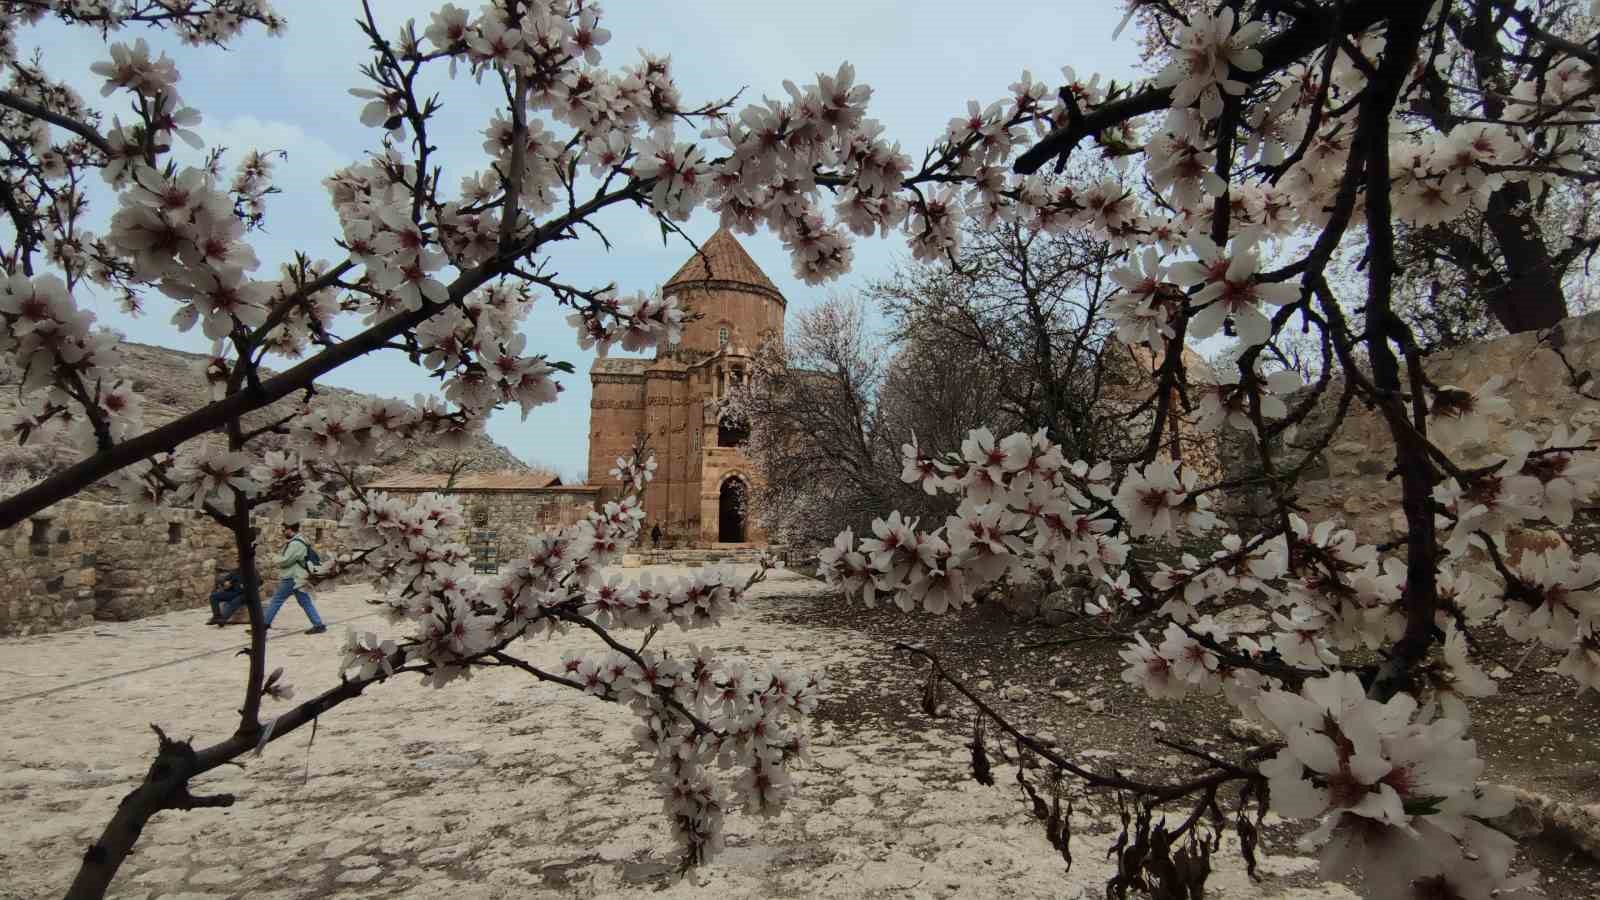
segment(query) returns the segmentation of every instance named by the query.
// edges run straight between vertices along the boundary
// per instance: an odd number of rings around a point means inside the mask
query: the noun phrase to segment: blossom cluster
[[[805,736],[795,723],[814,710],[825,685],[816,677],[772,668],[757,673],[742,663],[724,661],[704,649],[690,648],[681,660],[646,650],[636,660],[619,653],[565,658],[562,671],[596,695],[628,703],[642,718],[633,735],[643,749],[654,753],[653,767],[664,811],[673,824],[674,835],[697,862],[723,849],[722,818],[735,801],[748,813],[763,816],[778,815],[795,792],[787,764],[805,754]],[[714,769],[738,768],[739,774],[726,786],[711,775]],[[674,714],[686,709],[688,716]]]
[[[1463,733],[1470,721],[1464,699],[1494,694],[1497,685],[1474,660],[1466,629],[1498,624],[1510,637],[1566,652],[1557,669],[1585,688],[1600,690],[1600,554],[1575,555],[1566,546],[1526,553],[1502,572],[1468,545],[1445,541],[1451,553],[1440,565],[1439,654],[1419,670],[1420,691],[1374,702],[1343,660],[1352,651],[1389,648],[1405,631],[1405,565],[1331,520],[1313,524],[1291,514],[1288,528],[1248,538],[1228,533],[1208,560],[1185,553],[1177,565],[1161,563],[1141,589],[1123,569],[1136,542],[1181,543],[1222,526],[1195,471],[1163,458],[1114,476],[1111,465],[1068,460],[1043,434],[1014,434],[998,441],[983,428],[970,433],[959,453],[930,457],[914,443],[904,446],[903,481],[962,498],[956,513],[932,530],[894,513],[872,522],[872,536],[859,540],[848,530],[819,556],[822,577],[871,606],[882,600],[937,613],[965,605],[1003,581],[1054,580],[1081,570],[1107,587],[1085,612],[1109,616],[1153,609],[1165,623],[1158,644],[1139,633],[1123,652],[1124,680],[1163,700],[1219,692],[1245,715],[1284,734],[1290,748],[1261,768],[1272,781],[1273,806],[1284,816],[1324,820],[1312,837],[1332,876],[1362,864],[1370,879],[1456,877],[1463,853],[1473,873],[1508,887],[1509,840],[1471,821],[1500,805],[1475,783],[1483,765]],[[1570,505],[1600,499],[1600,474],[1587,432],[1560,429],[1537,457],[1533,438],[1517,432],[1512,459],[1482,477],[1494,483],[1441,508],[1441,531],[1472,529],[1480,548],[1504,551],[1506,530],[1529,518],[1570,518]],[[1272,623],[1266,633],[1239,633],[1212,614],[1247,598],[1267,605]],[[1474,438],[1495,409],[1492,384],[1470,413],[1457,406],[1461,433]],[[1498,489],[1524,498],[1519,506],[1481,510]]]
[[[140,313],[156,292],[173,304],[172,324],[218,342],[202,373],[218,400],[257,385],[263,353],[292,357],[340,345],[338,317],[361,320],[371,348],[399,349],[442,382],[442,396],[336,413],[311,405],[246,440],[236,415],[227,447],[198,442],[125,468],[118,477],[129,499],[300,517],[312,507],[312,481],[398,440],[461,441],[503,404],[527,411],[557,398],[560,364],[530,351],[519,326],[541,290],[566,307],[582,348],[640,350],[674,342],[687,314],[674,297],[565,286],[547,268],[546,245],[582,235],[607,205],[636,203],[668,232],[703,207],[740,232],[769,228],[790,251],[796,276],[814,285],[850,268],[853,237],[900,232],[919,261],[953,257],[965,222],[1089,234],[1121,253],[1107,310],[1123,343],[1180,361],[1183,341],[1229,334],[1246,348],[1239,371],[1201,378],[1199,427],[1264,430],[1289,417],[1295,378],[1266,371],[1257,355],[1293,313],[1311,322],[1312,266],[1272,266],[1344,211],[1359,116],[1387,41],[1377,30],[1314,44],[1327,50],[1267,69],[1268,22],[1221,10],[1161,8],[1164,68],[1137,92],[1063,69],[1055,85],[1024,71],[1001,99],[965,103],[917,165],[867,112],[871,92],[848,63],[734,111],[732,100],[697,107],[682,100],[669,59],[644,52],[627,66],[603,66],[611,34],[589,0],[490,0],[473,13],[449,2],[388,40],[367,20],[375,56],[355,94],[381,148],[326,178],[345,262],[300,257],[265,279],[247,238],[272,190],[270,157],[251,152],[227,180],[216,161],[181,166],[171,155],[175,140],[198,146],[199,113],[183,104],[176,63],[141,40],[113,43],[91,70],[131,118],[99,116],[73,89],[17,55],[17,28],[51,16],[110,34],[132,24],[169,28],[188,43],[224,45],[252,22],[275,32],[283,23],[264,0],[77,0],[0,9],[0,53],[13,75],[0,128],[8,147],[8,213],[17,225],[0,287],[0,354],[21,373],[21,409],[6,425],[20,439],[64,427],[85,454],[104,453],[144,427],[137,394],[114,376],[117,342],[75,296],[85,279]],[[1045,434],[972,433],[958,452],[938,459],[906,446],[905,481],[961,498],[956,514],[932,530],[892,513],[859,542],[847,532],[822,556],[827,577],[866,599],[943,612],[1003,579],[1084,570],[1107,585],[1097,612],[1158,605],[1166,623],[1155,646],[1141,636],[1125,652],[1128,679],[1163,697],[1215,691],[1285,735],[1287,750],[1265,768],[1286,815],[1323,818],[1328,854],[1411,882],[1470,874],[1482,889],[1509,888],[1501,845],[1472,824],[1497,802],[1480,794],[1461,699],[1494,690],[1472,658],[1464,629],[1496,623],[1514,637],[1565,651],[1560,671],[1600,688],[1599,559],[1559,548],[1509,561],[1503,536],[1530,518],[1566,524],[1600,481],[1587,431],[1561,428],[1545,439],[1514,431],[1502,460],[1479,470],[1450,466],[1431,490],[1442,541],[1438,658],[1423,668],[1425,703],[1368,700],[1342,665],[1350,650],[1388,646],[1403,630],[1404,563],[1339,526],[1292,517],[1262,536],[1225,535],[1209,560],[1187,556],[1134,583],[1127,566],[1135,541],[1177,541],[1221,529],[1211,485],[1177,459],[1147,458],[1130,467],[1067,458]],[[555,628],[709,626],[741,601],[745,588],[716,575],[624,586],[600,574],[638,534],[650,463],[618,461],[627,496],[533,543],[528,555],[491,579],[470,572],[458,506],[437,494],[408,503],[349,490],[335,505],[363,547],[356,562],[376,567],[405,637],[352,636],[345,669],[364,678],[414,668],[438,686],[469,675],[519,639]],[[816,681],[776,670],[759,676],[707,658],[678,659],[611,646],[558,676],[637,710],[678,832],[695,856],[714,850],[727,794],[705,775],[711,764],[742,768],[734,788],[753,809],[776,809],[790,789],[782,766],[801,746],[787,721],[815,703]],[[1466,115],[1450,126],[1389,130],[1394,217],[1421,229],[1487,210],[1506,184],[1540,198],[1557,179],[1585,175],[1595,79],[1582,44],[1550,46],[1535,74],[1507,77],[1492,92],[1504,115]],[[415,94],[416,73],[434,61],[505,96],[506,105],[481,127],[484,160],[449,197],[427,128],[440,106]],[[1137,127],[1131,114],[1089,133],[1109,162],[1082,178],[1012,163],[1132,96],[1164,116]],[[1499,403],[1493,383],[1473,391],[1424,383],[1429,441],[1482,440]],[[1234,635],[1210,613],[1243,594],[1268,603],[1276,629],[1264,636]],[[106,235],[84,228],[83,169],[92,167],[118,195]],[[1424,114],[1440,70],[1416,65],[1404,92]],[[1159,392],[1180,393],[1180,379],[1164,364]],[[287,446],[266,451],[254,438],[287,432]]]
[[[1352,672],[1308,679],[1299,693],[1275,689],[1261,693],[1255,704],[1284,738],[1286,746],[1260,768],[1268,778],[1274,808],[1285,817],[1322,820],[1306,840],[1323,848],[1322,873],[1326,878],[1348,877],[1359,866],[1368,891],[1377,896],[1402,896],[1421,883],[1447,896],[1531,897],[1537,875],[1511,876],[1509,870],[1516,848],[1513,839],[1482,822],[1509,814],[1513,802],[1509,790],[1477,784],[1484,768],[1473,741],[1463,737],[1464,724],[1448,718],[1428,719],[1411,696],[1403,693],[1384,703],[1368,698],[1364,686]]]
[[[475,666],[500,664],[519,641],[572,628],[588,629],[604,639],[610,650],[567,655],[553,675],[572,687],[630,707],[641,720],[634,737],[654,756],[653,772],[675,835],[695,862],[721,849],[723,815],[735,802],[760,815],[776,814],[793,792],[786,765],[804,750],[799,720],[814,709],[823,687],[816,677],[773,668],[760,672],[693,647],[682,657],[647,649],[630,650],[610,636],[619,629],[696,629],[714,626],[742,603],[751,582],[736,583],[726,571],[707,569],[682,578],[643,578],[632,584],[601,572],[637,539],[644,514],[640,499],[655,467],[653,458],[618,459],[617,475],[630,491],[574,525],[532,538],[528,553],[487,578],[472,573],[468,548],[457,539],[466,524],[455,499],[430,493],[409,501],[381,494],[347,498],[342,523],[386,590],[389,619],[409,631],[398,639],[351,631],[343,650],[343,671],[363,679],[392,674],[402,667],[423,672],[424,681],[436,687],[471,677]],[[720,768],[739,772],[725,784],[711,774]]]
[[[0,301],[0,349],[24,371],[21,404],[6,426],[24,441],[44,429],[64,428],[74,445],[87,452],[106,449],[143,425],[141,398],[112,374],[120,362],[117,334],[95,326],[96,317],[72,295],[81,278],[122,292],[124,309],[138,313],[143,303],[136,289],[152,286],[176,302],[173,324],[182,331],[200,324],[207,336],[219,340],[263,324],[280,286],[248,277],[259,264],[243,233],[271,189],[270,164],[259,154],[247,154],[228,191],[220,189],[214,158],[205,168],[164,166],[159,160],[176,137],[198,147],[199,112],[184,106],[176,87],[180,77],[172,60],[140,41],[112,45],[110,59],[90,67],[103,80],[102,95],[131,94],[140,121],[127,127],[116,120],[103,137],[102,177],[119,192],[107,234],[97,237],[79,221],[85,199],[70,170],[83,163],[89,147],[82,141],[55,145],[48,127],[35,123],[26,140],[36,155],[30,174],[17,185],[13,199],[33,207],[49,204],[44,248],[61,273],[33,273],[31,265],[11,268]],[[219,44],[234,36],[245,22],[256,21],[275,28],[280,22],[267,3],[237,1],[194,4],[169,22],[189,41]],[[41,76],[19,79],[18,88],[27,99],[82,114],[82,100]],[[138,3],[102,2],[76,4],[70,14],[112,25],[137,11]]]
[[[218,443],[196,443],[121,471],[113,481],[126,500],[141,509],[164,503],[231,513],[241,498],[257,513],[297,522],[335,499],[325,489],[339,467],[370,463],[385,450],[405,441],[422,441],[445,448],[462,446],[482,428],[482,421],[449,409],[435,397],[418,395],[414,404],[374,397],[337,413],[319,404],[304,404],[279,425],[287,439],[279,449],[248,448],[234,451]],[[205,377],[226,382],[231,362],[220,356],[200,363]]]

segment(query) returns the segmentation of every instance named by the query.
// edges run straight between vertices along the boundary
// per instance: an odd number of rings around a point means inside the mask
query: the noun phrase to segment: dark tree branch
[[[1053,158],[1068,156],[1082,140],[1134,118],[1170,107],[1172,92],[1170,88],[1146,90],[1125,99],[1103,104],[1085,114],[1074,111],[1065,125],[1058,126],[1017,159],[1014,168],[1017,173],[1032,174]],[[1256,72],[1231,71],[1230,77],[1248,85],[1256,84],[1306,57],[1328,42],[1327,28],[1320,16],[1307,16],[1286,30],[1262,43],[1258,48],[1263,58],[1262,68]],[[1344,5],[1338,31],[1344,34],[1359,34],[1388,18],[1399,6],[1391,0],[1353,0]]]
[[[372,327],[350,339],[331,346],[315,356],[253,387],[246,387],[200,409],[87,458],[32,487],[0,502],[0,529],[8,528],[45,508],[80,491],[83,487],[158,453],[169,452],[189,440],[223,426],[226,422],[264,407],[313,384],[320,377],[349,362],[375,350],[505,272],[516,259],[561,236],[574,220],[589,216],[601,208],[642,195],[649,183],[636,181],[609,194],[591,200],[575,210],[541,226],[509,252],[462,274],[450,285],[450,300],[445,304],[425,302],[420,308],[397,315]]]
[[[32,117],[40,119],[62,128],[81,137],[107,156],[111,156],[115,154],[108,141],[89,125],[30,101],[10,91],[0,90],[0,104]]]

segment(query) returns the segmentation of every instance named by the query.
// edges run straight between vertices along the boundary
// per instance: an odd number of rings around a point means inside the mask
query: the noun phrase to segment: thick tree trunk
[[[1373,385],[1395,442],[1396,466],[1401,475],[1402,503],[1407,525],[1404,635],[1392,647],[1371,691],[1379,701],[1386,701],[1396,692],[1410,686],[1413,668],[1425,659],[1435,636],[1433,622],[1438,602],[1436,526],[1431,495],[1435,478],[1426,448],[1418,358],[1401,320],[1392,312],[1393,282],[1397,275],[1390,189],[1391,181],[1389,152],[1391,111],[1418,54],[1428,7],[1420,5],[1396,12],[1389,23],[1383,60],[1364,94],[1350,154],[1364,158],[1368,233],[1367,347],[1373,370]],[[1403,347],[1410,376],[1414,421],[1408,421],[1400,363],[1393,346]]]
[[[1568,314],[1559,274],[1534,211],[1529,185],[1519,182],[1505,185],[1492,194],[1484,217],[1505,262],[1504,284],[1475,275],[1472,268],[1463,269],[1481,291],[1492,314],[1510,334],[1551,327]],[[1482,114],[1491,120],[1504,117],[1506,105],[1500,86],[1507,81],[1505,50],[1498,37],[1505,20],[1493,0],[1474,0],[1468,18],[1451,18],[1451,25],[1462,45],[1471,52],[1475,79],[1483,97]]]
[[[1530,192],[1525,183],[1506,185],[1491,196],[1486,214],[1487,223],[1504,258],[1507,278],[1503,284],[1485,288],[1484,295],[1489,310],[1510,334],[1552,327],[1568,314],[1560,276],[1533,211]]]

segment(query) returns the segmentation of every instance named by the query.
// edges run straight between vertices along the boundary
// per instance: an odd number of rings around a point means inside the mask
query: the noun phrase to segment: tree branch
[[[0,104],[28,115],[48,122],[80,136],[109,157],[115,155],[110,143],[91,126],[28,100],[10,91],[0,90]]]
[[[1083,139],[1133,118],[1171,107],[1171,88],[1149,88],[1128,98],[1104,104],[1083,115],[1072,108],[1067,123],[1054,129],[1015,161],[1014,170],[1021,174],[1032,174],[1050,160],[1059,157],[1064,161]],[[1232,69],[1229,77],[1248,85],[1258,83],[1300,60],[1328,42],[1328,27],[1321,18],[1308,18],[1300,20],[1283,32],[1263,42],[1258,48],[1263,58],[1262,68],[1254,73]],[[1344,34],[1359,34],[1389,17],[1398,9],[1393,0],[1355,0],[1344,7],[1338,30]]]

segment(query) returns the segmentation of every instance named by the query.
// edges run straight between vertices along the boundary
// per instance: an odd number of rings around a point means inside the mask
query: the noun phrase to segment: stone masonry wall
[[[592,395],[591,399],[586,483],[605,487],[616,493],[621,489],[608,474],[617,459],[627,457],[631,451],[637,434],[645,429],[645,370],[651,365],[649,360],[607,358],[596,360],[591,371]]]
[[[700,456],[706,392],[693,377],[705,371],[693,372],[677,360],[658,360],[647,373],[644,428],[658,465],[643,497],[648,526],[660,525],[670,541],[687,543],[695,539],[699,528]]]
[[[591,487],[556,487],[534,489],[453,491],[448,494],[461,503],[468,526],[452,538],[473,548],[475,557],[480,555],[481,542],[474,540],[475,535],[491,533],[495,536],[490,544],[496,561],[527,555],[529,539],[535,535],[581,521],[587,513],[595,508],[599,490]],[[391,490],[389,494],[405,499],[422,492]]]
[[[197,510],[165,509],[139,513],[124,505],[69,499],[51,507],[28,522],[0,532],[0,635],[40,633],[83,626],[98,620],[127,620],[176,609],[204,607],[216,577],[236,564],[231,534]],[[325,559],[337,552],[337,523],[308,518],[302,526]]]
[[[1524,429],[1542,441],[1557,424],[1600,429],[1600,378],[1600,312],[1565,320],[1559,324],[1561,352],[1577,371],[1595,370],[1581,395],[1570,383],[1571,375],[1557,352],[1541,344],[1539,333],[1523,333],[1427,356],[1424,366],[1433,382],[1472,391],[1496,375],[1506,380],[1498,393],[1510,403],[1512,414],[1490,427],[1491,441],[1454,448],[1451,456],[1465,466],[1483,465],[1504,448],[1502,438],[1512,430]],[[1310,464],[1297,495],[1310,522],[1337,516],[1354,529],[1363,541],[1381,542],[1403,535],[1404,519],[1399,510],[1399,481],[1386,477],[1395,466],[1392,441],[1379,414],[1356,403],[1322,454]],[[1331,424],[1339,390],[1332,384],[1319,408],[1302,425],[1296,443],[1307,444]],[[1250,454],[1238,449],[1249,442],[1234,441],[1229,463],[1231,478],[1250,474],[1258,469]],[[1291,449],[1288,458],[1292,461],[1301,457]]]

